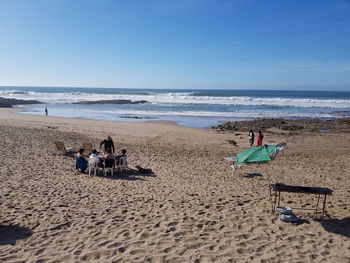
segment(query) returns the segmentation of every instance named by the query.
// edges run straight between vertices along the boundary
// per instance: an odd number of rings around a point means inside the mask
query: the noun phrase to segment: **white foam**
[[[313,118],[317,119],[328,118],[339,118],[339,116],[326,113],[295,113],[275,111],[264,112],[258,111],[250,111],[228,112],[222,112],[200,111],[158,111],[154,110],[150,111],[142,110],[102,110],[82,109],[78,109],[78,111],[98,114],[118,116],[132,115],[133,116],[169,116],[192,117],[203,117],[242,118],[246,119],[247,118],[289,118],[293,119],[294,118],[298,119],[303,118]]]
[[[202,96],[192,96],[192,93],[155,93],[150,95],[102,93],[85,93],[81,92],[61,93],[30,92],[26,92],[15,90],[7,90],[3,91],[0,91],[0,97],[30,100],[38,100],[47,103],[72,103],[82,101],[115,100],[130,100],[134,101],[139,100],[145,100],[153,104],[192,104],[215,105],[249,106],[264,106],[287,107],[304,107],[308,108],[312,107],[331,108],[340,108],[345,109],[350,108],[350,99],[322,99],[300,98],[287,98],[277,97],[269,98],[240,96],[222,97]]]

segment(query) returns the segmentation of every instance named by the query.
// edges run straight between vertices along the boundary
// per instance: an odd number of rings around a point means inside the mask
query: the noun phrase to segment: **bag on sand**
[[[287,215],[291,215],[293,214],[292,209],[292,208],[285,206],[287,207],[281,206],[277,206],[279,207],[275,207],[277,208],[275,209],[278,214],[280,215],[282,214]]]
[[[300,221],[302,220],[298,217],[292,214],[290,215],[281,214],[279,217],[280,220],[284,222],[288,222],[295,223]]]
[[[279,219],[283,222],[290,222],[292,223],[299,222],[301,219],[293,214],[292,210],[293,209],[289,207],[278,206],[275,210],[279,215]]]

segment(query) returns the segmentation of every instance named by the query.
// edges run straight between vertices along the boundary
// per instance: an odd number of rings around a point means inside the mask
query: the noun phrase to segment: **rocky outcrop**
[[[262,119],[247,121],[241,121],[227,122],[211,128],[221,131],[226,131],[237,132],[235,131],[248,132],[251,128],[254,132],[260,129],[265,132],[272,128],[277,128],[284,131],[291,132],[301,132],[305,131],[314,132],[318,132],[321,130],[325,130],[335,132],[339,131],[346,132],[350,132],[350,118],[342,118],[344,119],[330,120],[316,120],[312,119],[306,120],[297,120],[275,119]]]
[[[33,104],[41,104],[42,102],[34,100],[28,100],[12,99],[4,98],[0,97],[0,107],[3,108],[12,108],[14,104],[15,105]]]
[[[138,101],[124,100],[100,100],[98,101],[83,101],[72,103],[75,104],[84,104],[88,105],[93,104],[140,104],[147,103],[147,101],[143,100]]]

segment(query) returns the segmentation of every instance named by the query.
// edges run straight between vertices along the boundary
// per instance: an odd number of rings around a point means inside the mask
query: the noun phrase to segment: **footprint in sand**
[[[166,226],[171,227],[175,226],[179,223],[175,221],[173,222],[171,222]]]
[[[120,253],[124,253],[125,252],[125,248],[124,247],[120,247],[119,249],[118,247],[118,250]]]
[[[90,252],[88,253],[87,253],[80,258],[83,261],[87,261],[98,260],[100,257],[100,253],[98,252]]]
[[[42,254],[45,250],[45,248],[41,248],[43,249],[39,249],[34,255],[38,255]]]

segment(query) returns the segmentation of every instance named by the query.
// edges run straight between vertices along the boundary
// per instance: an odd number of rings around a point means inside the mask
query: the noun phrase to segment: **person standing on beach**
[[[48,116],[48,110],[45,106],[45,115]]]
[[[261,130],[259,130],[258,133],[259,133],[257,142],[257,146],[262,146],[263,142],[264,135],[263,134]]]
[[[250,148],[251,147],[252,147],[254,143],[255,134],[254,134],[253,130],[250,130],[248,135],[249,137]]]
[[[104,150],[107,154],[109,148],[112,152],[113,154],[115,151],[114,144],[112,139],[109,135],[107,138],[108,139],[103,140],[100,144],[100,146],[101,148],[104,143],[104,149],[106,150]]]

